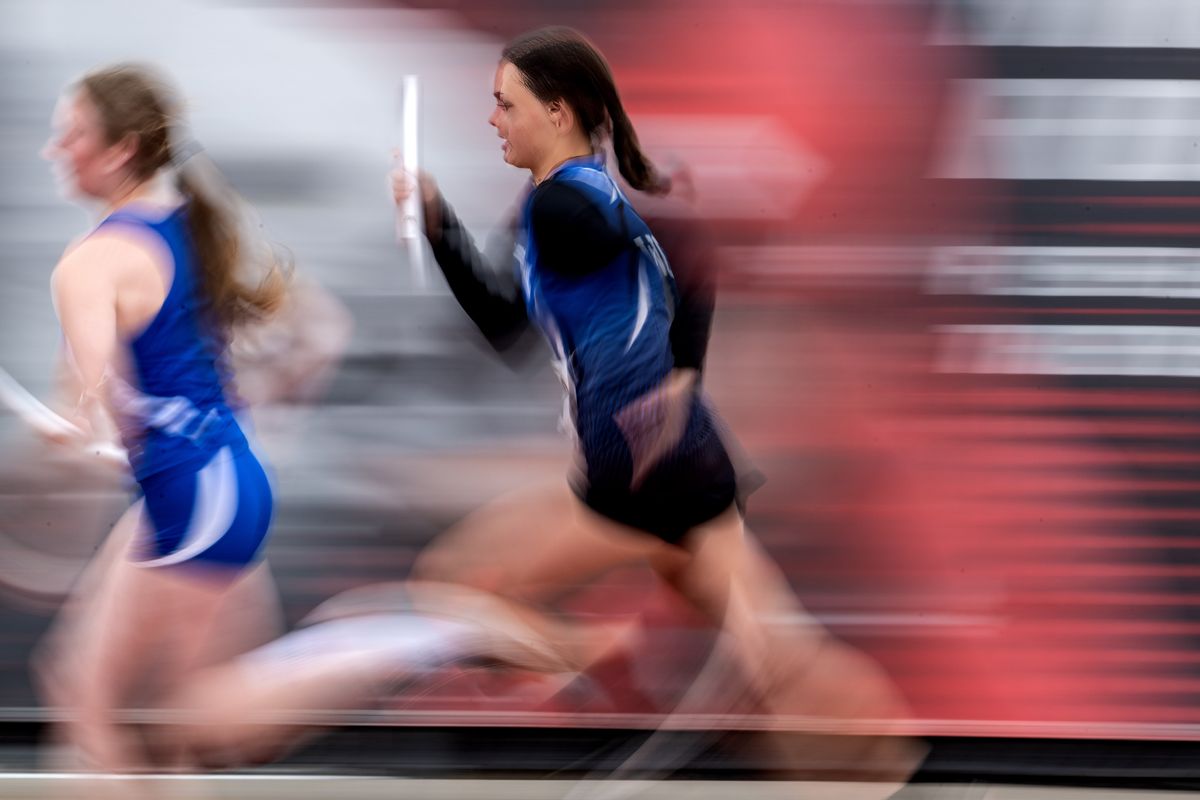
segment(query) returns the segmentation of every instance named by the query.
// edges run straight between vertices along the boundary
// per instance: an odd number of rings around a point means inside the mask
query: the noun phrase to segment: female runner
[[[736,641],[737,661],[761,703],[768,712],[844,719],[895,719],[906,715],[901,699],[876,664],[833,638],[804,613],[779,570],[745,529],[737,501],[737,476],[720,437],[717,418],[698,391],[710,310],[681,298],[664,250],[606,169],[604,151],[611,144],[617,169],[628,185],[641,192],[664,195],[670,185],[643,154],[604,57],[581,34],[568,28],[545,28],[522,35],[505,46],[494,79],[495,108],[488,120],[501,140],[505,163],[529,171],[531,182],[519,208],[513,287],[486,263],[430,177],[392,176],[397,203],[419,190],[432,252],[460,304],[496,349],[508,347],[531,321],[545,335],[566,390],[566,403],[580,463],[566,486],[533,488],[489,504],[433,544],[417,563],[415,579],[465,584],[510,599],[528,624],[562,649],[565,663],[587,664],[594,641],[544,608],[554,597],[609,569],[642,560]],[[905,777],[915,764],[915,749],[898,740],[877,766],[887,777]]]
[[[273,256],[261,278],[247,283],[240,274],[248,251],[233,210],[213,190],[212,174],[195,153],[182,164],[177,150],[178,109],[165,83],[145,67],[122,65],[95,70],[67,90],[56,109],[55,132],[46,149],[74,198],[100,205],[99,223],[66,251],[52,273],[52,294],[65,341],[65,354],[81,388],[73,420],[88,435],[106,419],[114,419],[128,453],[140,496],[117,523],[109,539],[123,551],[104,558],[86,579],[93,584],[86,608],[75,609],[54,640],[39,676],[51,702],[67,709],[65,735],[92,768],[107,772],[135,771],[148,761],[143,741],[113,713],[131,701],[162,695],[202,663],[263,639],[275,595],[261,553],[272,515],[272,495],[267,476],[236,419],[225,356],[235,325],[268,314],[280,301],[287,281]]]

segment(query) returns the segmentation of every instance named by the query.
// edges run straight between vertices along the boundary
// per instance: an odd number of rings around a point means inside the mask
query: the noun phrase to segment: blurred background
[[[397,247],[387,179],[404,74],[421,79],[420,158],[481,244],[502,229],[526,178],[503,163],[487,119],[498,52],[509,36],[548,23],[578,26],[608,55],[635,125],[652,158],[688,166],[698,214],[718,253],[720,294],[704,385],[767,483],[750,498],[748,521],[818,619],[882,663],[910,700],[913,731],[931,737],[947,771],[971,772],[954,753],[987,753],[978,771],[1001,771],[1028,742],[1075,742],[1049,761],[1065,773],[1128,762],[1130,771],[1195,780],[1200,726],[1200,220],[1200,4],[1190,0],[608,0],[412,1],[3,0],[0,12],[0,365],[40,396],[49,397],[58,338],[47,278],[64,245],[87,228],[87,214],[60,199],[39,153],[59,91],[89,67],[121,59],[157,63],[183,88],[193,136],[258,211],[268,235],[291,250],[310,302],[274,347],[259,348],[258,379],[289,384],[254,411],[260,437],[277,473],[279,516],[268,550],[291,624],[337,591],[406,575],[416,552],[440,531],[499,493],[562,474],[569,447],[556,431],[559,385],[540,353],[513,365],[493,358],[436,275]],[[594,730],[649,731],[687,688],[708,650],[709,634],[643,572],[628,569],[576,593],[570,607],[593,615],[641,613],[646,645],[568,690],[462,670],[338,720],[351,733],[366,720],[395,732],[443,730],[404,765],[503,768],[484,755],[503,736],[525,742],[529,769],[561,767],[544,749],[579,747],[561,760],[595,757]],[[27,671],[32,649],[77,573],[129,500],[119,476],[49,451],[13,416],[0,417],[0,721],[22,742],[44,721]],[[270,377],[292,346],[314,352],[322,368],[299,382]],[[395,738],[327,756],[396,765]]]

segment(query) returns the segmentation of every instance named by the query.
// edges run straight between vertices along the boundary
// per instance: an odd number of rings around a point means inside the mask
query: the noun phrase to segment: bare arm
[[[76,392],[74,420],[89,434],[110,430],[110,414],[105,389],[105,382],[113,369],[119,350],[119,294],[128,289],[130,281],[139,277],[149,285],[149,291],[135,292],[135,296],[155,295],[155,281],[161,285],[158,269],[149,253],[126,236],[101,231],[66,252],[54,270],[51,280],[52,297],[65,342],[63,386]]]

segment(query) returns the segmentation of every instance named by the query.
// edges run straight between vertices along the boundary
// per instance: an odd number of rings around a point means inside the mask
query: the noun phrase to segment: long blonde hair
[[[214,192],[196,173],[200,161],[194,154],[178,168],[178,187],[188,200],[187,223],[196,258],[197,285],[201,298],[202,313],[226,339],[236,324],[266,317],[280,305],[288,285],[290,266],[273,247],[265,260],[249,252],[235,204],[236,196],[223,180],[224,191]],[[149,68],[133,64],[120,64],[91,71],[77,85],[97,110],[108,143],[115,144],[132,134],[138,143],[130,164],[135,179],[147,180],[176,160],[175,132],[179,126],[180,109],[167,82]],[[257,280],[247,281],[242,274],[255,265],[260,273]],[[205,168],[217,172],[210,164]]]

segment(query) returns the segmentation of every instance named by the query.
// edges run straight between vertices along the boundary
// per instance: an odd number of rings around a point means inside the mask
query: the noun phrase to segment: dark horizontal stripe
[[[1200,317],[1190,318],[1184,321],[1173,318],[1163,318],[1148,314],[1117,318],[1095,314],[1061,314],[1042,312],[1035,309],[1007,309],[1002,312],[987,311],[976,314],[962,314],[946,319],[951,324],[1010,324],[1033,325],[1143,325],[1193,327],[1200,326]]]
[[[1029,224],[1001,226],[996,231],[1007,236],[1010,243],[1020,245],[1078,247],[1088,246],[1161,247],[1200,248],[1200,228],[1193,230],[1172,226],[1088,225],[1066,225]]]
[[[1002,295],[982,296],[958,296],[963,299],[953,307],[944,306],[936,310],[944,318],[975,320],[976,317],[991,317],[1020,314],[1025,322],[1030,313],[1062,318],[1055,321],[1073,324],[1088,324],[1080,316],[1095,315],[1095,324],[1114,325],[1138,325],[1143,324],[1185,326],[1200,326],[1200,298],[1167,298],[1123,296],[1107,296],[1099,297]]]
[[[1190,221],[1137,220],[1122,219],[1100,220],[1063,218],[1054,220],[1030,213],[1025,213],[1029,220],[1019,220],[1005,227],[1017,233],[1029,232],[1034,233],[1044,232],[1054,234],[1093,234],[1097,236],[1129,236],[1138,237],[1155,236],[1185,238],[1200,236],[1200,218]]]
[[[1200,207],[1191,202],[1196,198],[1128,196],[1102,197],[1083,195],[1050,198],[1028,195],[1017,199],[1010,216],[1015,225],[1070,226],[1082,231],[1101,230],[1108,232],[1175,236],[1200,234]]]
[[[1200,209],[1168,205],[1158,205],[1136,201],[1125,203],[1114,201],[1092,202],[1090,198],[1083,197],[1057,202],[1030,200],[1016,207],[1016,223],[1021,224],[1095,226],[1108,226],[1115,229],[1134,230],[1175,235],[1200,231]]]
[[[1165,79],[1200,80],[1200,49],[1181,48],[1069,47],[1005,46],[967,47],[969,62],[977,64],[986,77],[1013,79],[1127,79],[1150,80]]]
[[[1030,385],[1059,388],[1106,390],[1151,391],[1155,390],[1174,391],[1185,389],[1192,392],[1200,387],[1200,377],[1149,376],[1129,375],[1043,375],[973,374],[972,382],[977,391],[987,391],[989,386],[999,390],[1014,388],[1031,389]]]
[[[1100,203],[1122,202],[1147,204],[1184,205],[1200,197],[1200,181],[1141,181],[983,178],[963,179],[936,178],[931,180],[931,192],[936,193],[938,184],[946,180],[952,185],[941,191],[955,191],[957,197],[963,194],[996,202],[1016,203],[1037,200],[1048,202],[1075,202],[1082,198]],[[1200,140],[1196,149],[1200,150]]]
[[[1009,233],[1008,243],[1071,246],[1200,247],[1200,181],[1124,181],[973,179],[966,180],[934,179],[931,192],[956,191],[977,210],[974,232]],[[939,189],[937,184],[944,180],[952,180],[954,188]],[[968,224],[961,233],[970,234],[972,226]],[[1200,143],[1198,139],[1197,156],[1200,160]]]
[[[1149,196],[1127,195],[1106,197],[1102,196],[1085,195],[1043,198],[1039,201],[1044,204],[1089,205],[1104,208],[1112,207],[1129,209],[1146,208],[1172,209],[1177,208],[1189,209],[1194,213],[1194,209],[1200,209],[1200,196]]]

